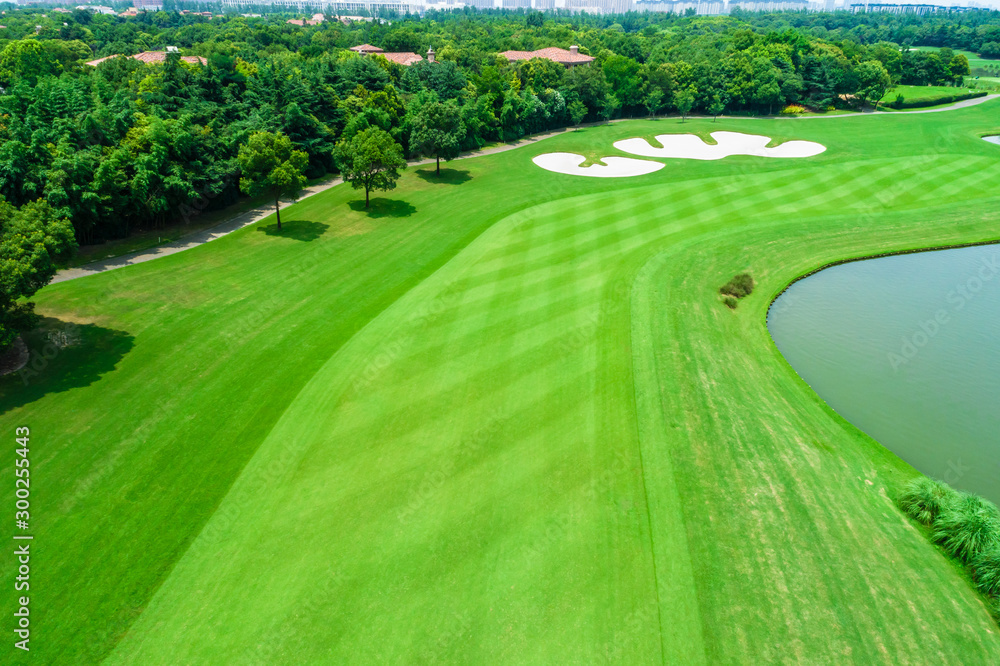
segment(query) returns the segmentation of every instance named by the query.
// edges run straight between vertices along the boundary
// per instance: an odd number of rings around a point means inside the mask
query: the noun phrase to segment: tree
[[[649,112],[649,117],[655,115],[656,111],[661,107],[664,94],[662,89],[658,87],[650,87],[643,99],[643,104]]]
[[[887,70],[881,62],[874,60],[869,60],[858,65],[856,71],[859,86],[856,95],[861,100],[862,108],[866,102],[880,100],[885,94],[890,84],[890,78]]]
[[[757,86],[753,93],[753,101],[759,104],[768,106],[768,116],[772,113],[774,104],[781,101],[781,92],[780,87],[777,81],[770,81]]]
[[[0,351],[8,349],[20,333],[30,330],[37,324],[38,317],[33,310],[33,303],[22,300],[32,296],[52,279],[56,271],[56,263],[70,257],[76,246],[72,225],[67,218],[59,218],[49,204],[42,200],[26,204],[18,211],[0,196]]]
[[[410,138],[410,149],[417,155],[432,156],[436,158],[436,174],[440,177],[440,159],[450,160],[458,156],[466,131],[462,122],[460,109],[454,101],[441,102],[434,98],[430,98],[419,106],[411,119],[412,132]]]
[[[725,110],[725,103],[721,100],[719,94],[712,95],[711,101],[708,107],[708,111],[713,117],[713,122],[715,122],[717,116]]]
[[[274,198],[277,220],[277,229],[281,229],[279,201],[282,196],[294,198],[300,193],[306,182],[306,178],[303,173],[308,163],[307,153],[295,149],[290,139],[282,133],[262,132],[255,132],[239,150],[238,159],[242,172],[240,180],[240,189],[250,197],[268,194]]]
[[[571,101],[567,108],[572,124],[575,126],[579,126],[588,113],[588,110],[585,104],[578,99]]]
[[[609,120],[621,106],[621,104],[617,97],[610,93],[606,95],[603,106],[598,113],[599,117],[605,120]]]
[[[675,103],[678,111],[682,117],[682,122],[686,121],[686,116],[693,108],[695,99],[693,91],[689,88],[682,91],[675,96]]]
[[[544,58],[533,58],[529,60],[517,62],[517,71],[524,88],[530,89],[536,92],[541,92],[548,88],[557,88],[563,79],[566,70],[563,65]]]
[[[371,191],[385,191],[393,189],[400,175],[399,170],[406,167],[401,146],[395,142],[390,134],[378,128],[369,128],[360,132],[350,139],[339,143],[335,152],[335,159],[341,170],[344,181],[349,182],[354,189],[365,189],[366,201],[364,206],[369,207]]]
[[[979,53],[982,58],[1000,58],[1000,42],[990,41],[982,44]]]
[[[949,63],[949,69],[954,79],[955,86],[961,85],[964,81],[964,77],[970,75],[970,67],[968,59],[964,54],[955,54],[951,59]]]
[[[59,61],[46,46],[47,42],[31,39],[9,41],[0,52],[0,82],[11,84],[23,79],[34,85],[39,77],[49,75],[56,75],[62,70]]]
[[[633,107],[643,103],[642,94],[643,81],[640,75],[641,65],[633,59],[619,55],[611,55],[605,59],[602,68],[606,78],[620,107]]]
[[[595,115],[601,116],[607,102],[611,97],[611,87],[607,81],[602,68],[592,66],[578,66],[570,68],[564,75],[563,87],[564,93],[575,93],[577,98]]]

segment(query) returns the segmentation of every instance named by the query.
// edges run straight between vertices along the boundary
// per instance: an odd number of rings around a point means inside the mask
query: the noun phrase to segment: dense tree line
[[[908,51],[905,44],[921,44],[986,51],[1000,41],[1000,14],[987,12],[941,17],[797,13],[692,18],[643,13],[609,17],[518,12],[454,12],[345,25],[333,19],[315,27],[287,24],[285,16],[208,18],[160,10],[125,19],[77,10],[67,14],[8,8],[0,38],[0,195],[16,207],[44,200],[58,217],[70,220],[80,244],[124,236],[137,227],[153,227],[233,202],[240,195],[240,149],[258,132],[287,136],[294,150],[305,154],[305,176],[317,177],[338,169],[337,148],[373,127],[391,137],[406,154],[450,158],[459,151],[581,122],[668,112],[773,113],[791,102],[818,109],[878,99],[889,83],[944,84],[959,82],[969,63],[951,52]],[[508,64],[498,52],[574,44],[597,61],[569,69],[543,59]],[[436,51],[438,62],[402,67],[380,57],[358,57],[347,48],[367,41],[389,51]],[[114,57],[93,68],[84,62],[107,55],[163,50],[170,45],[207,59],[207,65],[189,64],[172,52],[161,65]]]

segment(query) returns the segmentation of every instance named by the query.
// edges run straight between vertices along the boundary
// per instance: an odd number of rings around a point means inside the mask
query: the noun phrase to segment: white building
[[[634,7],[635,11],[670,13],[681,15],[685,14],[688,10],[692,10],[698,15],[720,15],[726,13],[727,9],[723,0],[667,0],[659,1],[643,0],[635,3]]]
[[[114,15],[118,13],[112,8],[107,6],[93,5],[79,5],[74,8],[76,9],[83,10],[88,10],[97,13],[109,15]]]
[[[729,4],[730,11],[737,6],[743,11],[756,12],[799,11],[805,11],[809,9],[809,4],[808,0],[745,0],[741,1],[731,0]]]

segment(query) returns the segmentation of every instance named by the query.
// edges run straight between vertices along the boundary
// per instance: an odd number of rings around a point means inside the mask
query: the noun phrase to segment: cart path
[[[262,220],[275,212],[273,205],[269,203],[237,215],[214,226],[183,236],[177,240],[154,247],[93,262],[81,266],[58,271],[51,282],[58,283],[148,261],[180,252],[204,244]],[[516,142],[487,148],[462,154],[459,159],[483,156],[503,152],[518,148],[570,130],[566,128],[524,138]],[[344,182],[339,176],[313,185],[304,189],[297,200],[301,200],[332,188]],[[407,162],[409,167],[420,166],[436,163],[433,158]],[[280,206],[281,211],[292,205],[296,201],[282,200]]]

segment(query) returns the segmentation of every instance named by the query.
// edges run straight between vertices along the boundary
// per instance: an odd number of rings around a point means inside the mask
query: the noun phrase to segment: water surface
[[[774,303],[768,317],[769,330],[783,356],[825,401],[851,422],[924,473],[1000,503],[1000,246],[983,246],[874,259],[835,266],[795,283]]]

